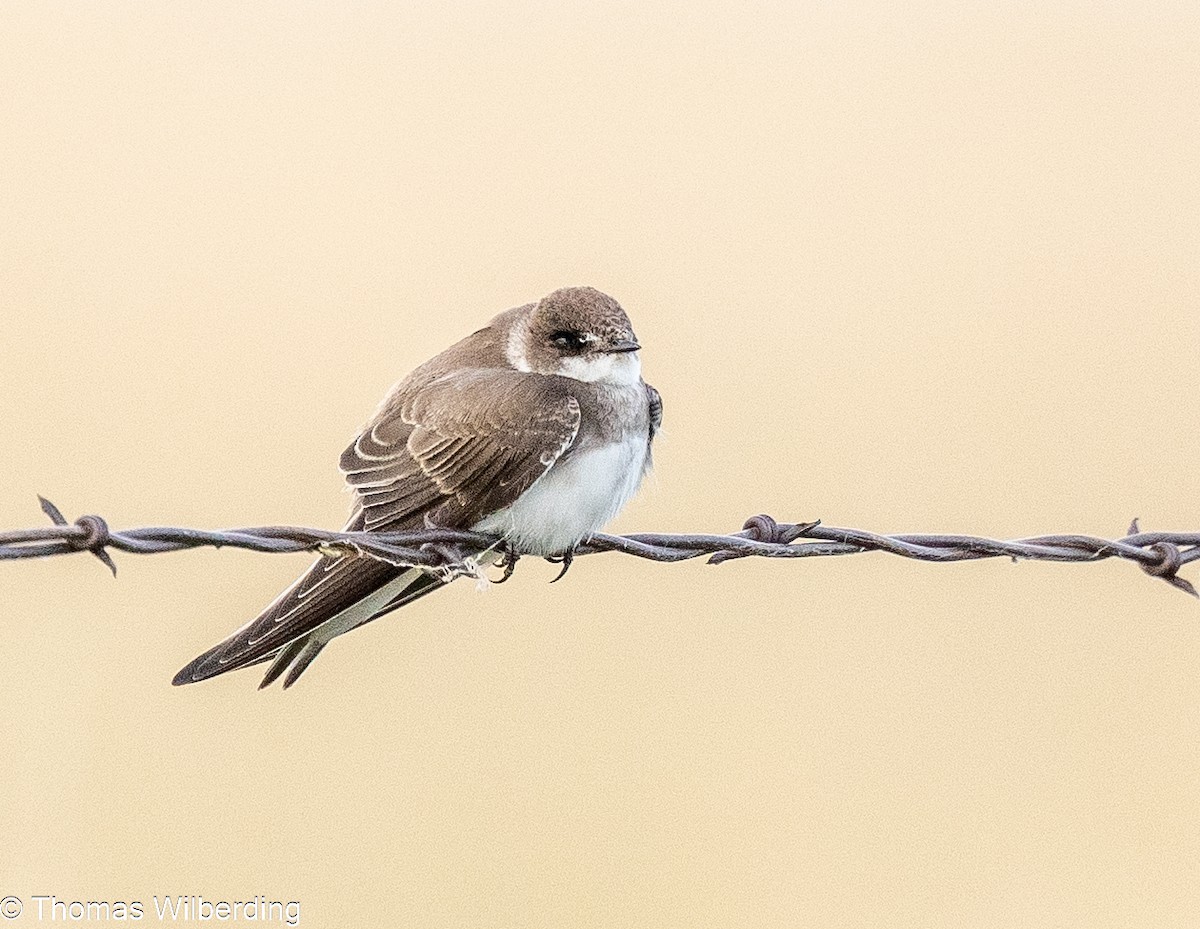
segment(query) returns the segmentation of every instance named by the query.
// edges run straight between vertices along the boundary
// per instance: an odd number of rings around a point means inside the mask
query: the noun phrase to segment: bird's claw
[[[500,558],[494,564],[495,567],[501,568],[503,572],[500,578],[491,583],[500,584],[510,579],[514,572],[517,562],[521,555],[516,551],[508,546],[502,544],[500,550]]]
[[[562,568],[558,574],[550,583],[555,583],[564,577],[573,562],[574,556],[574,549],[572,548],[563,553],[563,555],[558,557],[553,556],[549,556],[544,559],[553,564],[561,564]]]

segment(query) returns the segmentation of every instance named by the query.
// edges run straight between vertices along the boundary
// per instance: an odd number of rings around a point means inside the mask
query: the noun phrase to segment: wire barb
[[[1141,564],[1143,571],[1152,576],[1161,578],[1176,587],[1195,597],[1199,596],[1194,586],[1187,580],[1177,577],[1177,573],[1183,562],[1182,553],[1177,545],[1162,540],[1149,546],[1149,550],[1160,554],[1161,560],[1157,563]]]
[[[108,526],[102,517],[91,515],[85,515],[78,518],[74,525],[83,531],[81,536],[68,537],[64,539],[73,551],[90,551],[104,564],[108,567],[115,578],[117,571],[116,566],[105,549],[110,537]],[[47,499],[38,495],[42,511],[58,526],[65,526],[69,524],[57,507]]]
[[[747,519],[740,532],[729,534],[595,534],[573,550],[571,557],[611,551],[658,562],[679,562],[707,555],[711,564],[746,557],[793,558],[862,554],[871,550],[922,561],[945,562],[995,558],[1091,563],[1114,557],[1136,562],[1144,572],[1196,597],[1197,588],[1177,574],[1183,566],[1200,559],[1200,532],[1142,532],[1135,518],[1124,537],[1112,540],[1083,535],[1049,535],[1013,540],[999,540],[963,535],[919,534],[881,535],[861,530],[824,526],[820,521],[782,524],[764,513]],[[321,552],[325,555],[355,553],[402,567],[477,574],[479,565],[469,565],[460,558],[463,551],[497,551],[504,557],[495,565],[504,569],[502,581],[510,578],[519,556],[493,535],[435,527],[399,532],[338,532],[301,527],[273,526],[215,531],[173,527],[152,527],[115,531],[100,516],[83,516],[70,524],[55,505],[39,496],[42,509],[55,525],[37,529],[0,531],[0,560],[42,557],[88,551],[116,573],[110,550],[147,555],[204,546],[227,546],[269,553]],[[569,557],[560,559],[564,572],[571,562]]]

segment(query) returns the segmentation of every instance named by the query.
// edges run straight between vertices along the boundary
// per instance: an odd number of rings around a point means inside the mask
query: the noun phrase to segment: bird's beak
[[[622,339],[611,344],[605,351],[608,353],[626,353],[640,350],[641,347],[639,343],[631,339]]]

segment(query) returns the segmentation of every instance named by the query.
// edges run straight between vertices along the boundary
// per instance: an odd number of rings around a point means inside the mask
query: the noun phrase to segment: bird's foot
[[[554,583],[560,580],[566,574],[574,560],[574,546],[559,556],[548,556],[544,559],[553,564],[561,564],[562,568],[556,577],[549,583]]]
[[[498,547],[500,557],[493,563],[494,567],[501,568],[503,572],[500,578],[492,582],[499,585],[510,579],[514,572],[517,563],[520,557],[519,553],[505,542],[501,542]]]

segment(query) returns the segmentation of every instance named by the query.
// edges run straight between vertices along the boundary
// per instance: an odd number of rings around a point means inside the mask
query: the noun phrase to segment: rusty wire
[[[643,533],[620,536],[597,534],[584,541],[574,555],[617,552],[659,562],[678,562],[706,555],[712,564],[744,557],[793,558],[858,554],[874,550],[922,561],[945,562],[999,557],[1066,562],[1093,562],[1113,557],[1135,561],[1145,572],[1197,597],[1196,588],[1176,574],[1182,566],[1200,558],[1200,533],[1141,532],[1135,519],[1124,537],[1112,540],[1082,535],[1051,535],[1005,541],[962,535],[926,534],[881,535],[860,530],[826,526],[819,523],[779,523],[765,514],[748,519],[740,532],[729,534],[679,534]],[[494,536],[466,531],[436,528],[398,532],[339,532],[300,527],[274,526],[214,531],[172,527],[151,527],[114,531],[101,517],[89,515],[70,523],[52,503],[39,496],[43,510],[55,525],[32,529],[0,531],[0,560],[42,557],[89,551],[116,573],[110,550],[147,555],[205,546],[226,546],[271,553],[319,552],[325,554],[351,551],[399,565],[453,570],[455,550],[503,547]]]

